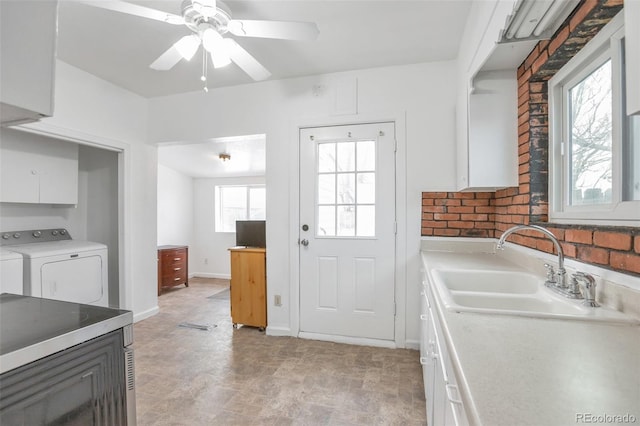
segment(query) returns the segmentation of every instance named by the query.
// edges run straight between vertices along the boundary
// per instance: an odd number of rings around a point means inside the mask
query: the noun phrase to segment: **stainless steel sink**
[[[554,293],[543,285],[544,279],[526,272],[494,270],[468,270],[438,269],[430,271],[434,285],[446,310],[457,312],[470,312],[546,318],[556,318],[619,323],[640,324],[638,320],[606,307],[591,308],[583,305],[578,301],[565,298]]]

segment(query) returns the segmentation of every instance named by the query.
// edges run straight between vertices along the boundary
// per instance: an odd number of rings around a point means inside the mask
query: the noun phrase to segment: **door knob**
[[[307,246],[309,245],[309,241],[306,239],[304,239],[300,241],[300,244],[306,247]]]

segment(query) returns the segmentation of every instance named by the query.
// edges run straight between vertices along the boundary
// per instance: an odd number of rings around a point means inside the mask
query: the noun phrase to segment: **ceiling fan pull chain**
[[[204,87],[203,89],[205,93],[208,93],[208,75],[207,70],[208,72],[207,55],[207,51],[203,47],[202,52],[202,57],[203,67],[201,79],[204,83]]]

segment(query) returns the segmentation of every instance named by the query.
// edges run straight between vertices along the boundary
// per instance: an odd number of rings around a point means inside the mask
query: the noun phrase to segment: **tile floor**
[[[229,314],[228,281],[213,279],[192,279],[188,288],[180,287],[168,291],[159,297],[160,313],[134,326],[138,425],[426,425],[423,385],[418,352],[413,350],[396,350],[339,344],[286,337],[267,336],[251,326],[233,330]],[[217,326],[207,331],[177,326],[184,322]]]

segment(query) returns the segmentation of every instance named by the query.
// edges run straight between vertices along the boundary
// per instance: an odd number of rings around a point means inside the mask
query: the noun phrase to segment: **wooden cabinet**
[[[10,129],[1,129],[0,134],[0,202],[63,204],[78,204],[78,178],[79,172],[78,157],[79,153],[78,144]]]
[[[0,120],[3,125],[12,125],[34,121],[53,114],[54,73],[57,37],[57,0],[40,0],[36,1],[0,1]]]
[[[230,248],[231,264],[231,283],[230,287],[231,309],[231,316],[234,327],[240,324],[258,327],[262,330],[267,326],[266,303],[266,250],[262,248]]]
[[[163,288],[168,288],[180,285],[184,285],[188,287],[188,246],[165,245],[158,247],[158,295],[160,295]]]

